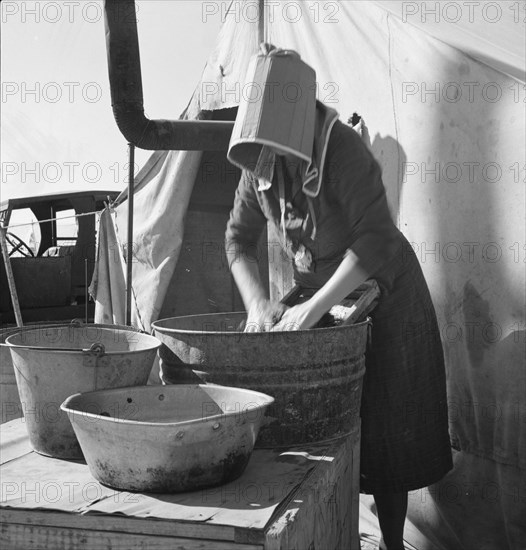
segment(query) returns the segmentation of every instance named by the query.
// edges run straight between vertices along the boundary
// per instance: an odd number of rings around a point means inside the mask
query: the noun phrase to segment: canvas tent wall
[[[266,39],[280,47],[296,49],[317,72],[319,98],[338,110],[343,120],[355,110],[364,116],[371,133],[371,147],[382,166],[390,206],[399,226],[412,243],[422,265],[437,310],[447,362],[450,425],[456,469],[435,487],[411,493],[409,518],[427,537],[422,548],[506,550],[526,548],[526,450],[525,211],[525,130],[524,21],[523,2],[490,2],[501,7],[502,17],[492,23],[480,13],[468,30],[477,38],[467,52],[455,27],[440,15],[438,23],[426,27],[421,10],[432,9],[435,2],[318,2],[294,2],[286,13],[278,3],[266,24]],[[213,297],[193,303],[194,312],[236,309],[240,307],[221,256],[222,229],[237,177],[221,155],[204,158],[200,152],[156,152],[138,178],[135,240],[134,292],[139,313],[135,321],[147,327],[155,317],[189,313],[181,306],[181,289],[194,288],[193,297]],[[242,92],[247,59],[257,51],[257,22],[241,2],[234,2],[185,116],[231,116]],[[125,201],[117,209],[118,234],[125,235]],[[185,213],[188,240],[188,220],[193,219],[193,242],[183,242]],[[420,11],[413,20],[403,13],[404,3]],[[223,284],[221,293],[214,287],[196,289],[196,282]],[[208,225],[213,232],[196,238],[195,229]],[[408,414],[432,415],[435,411],[416,411],[406,402]],[[458,4],[469,22],[469,3]],[[205,196],[211,199],[207,207],[195,207]],[[504,47],[496,41],[506,35]]]

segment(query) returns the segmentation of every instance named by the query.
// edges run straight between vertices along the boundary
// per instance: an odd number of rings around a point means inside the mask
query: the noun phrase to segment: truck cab
[[[87,299],[87,289],[91,281],[96,257],[96,231],[99,212],[118,196],[119,192],[108,190],[97,191],[79,191],[10,199],[0,203],[0,219],[6,230],[6,242],[23,321],[28,322],[67,320],[75,318],[92,319],[95,305]],[[14,312],[3,256],[0,268],[0,325],[14,323]]]

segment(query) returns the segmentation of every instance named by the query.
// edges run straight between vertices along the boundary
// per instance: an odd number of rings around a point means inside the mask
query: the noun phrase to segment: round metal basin
[[[247,464],[267,408],[274,400],[270,396],[249,390],[211,385],[174,385],[134,387],[99,391],[71,396],[60,406],[68,415],[79,441],[92,475],[101,483],[121,490],[155,492],[182,492],[217,485],[231,481],[241,475]]]

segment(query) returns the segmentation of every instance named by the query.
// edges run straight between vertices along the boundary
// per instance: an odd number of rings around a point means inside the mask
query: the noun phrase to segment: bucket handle
[[[87,354],[96,356],[97,357],[101,357],[106,354],[105,353],[105,348],[103,344],[101,343],[93,343],[90,347],[89,349],[83,349],[82,351]]]

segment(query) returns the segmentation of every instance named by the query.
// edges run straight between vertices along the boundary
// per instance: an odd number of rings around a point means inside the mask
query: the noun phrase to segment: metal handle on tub
[[[101,343],[93,343],[90,347],[89,349],[83,349],[82,352],[88,354],[93,355],[98,357],[102,357],[105,353],[105,348],[103,344]]]

